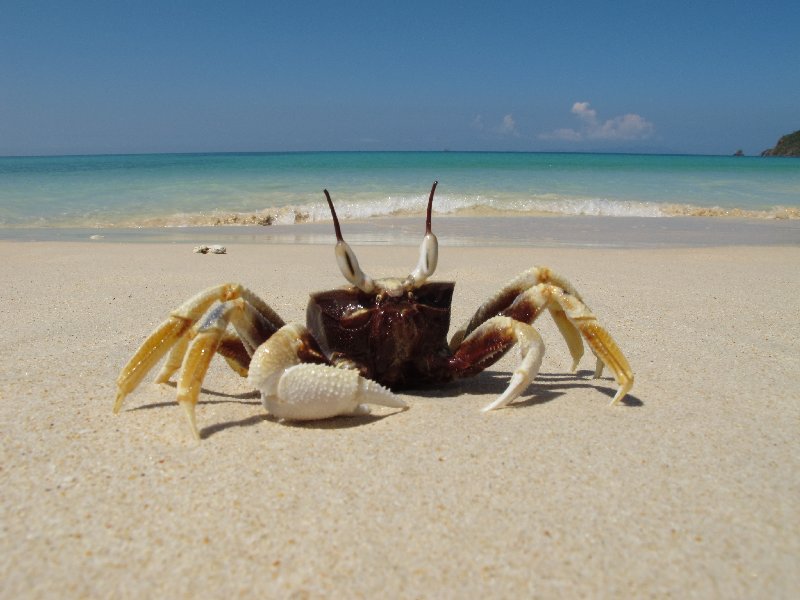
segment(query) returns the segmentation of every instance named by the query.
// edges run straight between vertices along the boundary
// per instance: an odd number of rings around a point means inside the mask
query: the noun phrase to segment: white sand
[[[537,322],[548,346],[541,376],[518,403],[504,410],[482,415],[480,408],[501,392],[518,357],[515,351],[478,378],[409,396],[410,411],[379,410],[375,416],[287,426],[266,418],[258,397],[220,360],[211,368],[197,413],[204,441],[192,441],[172,387],[143,382],[118,417],[111,413],[118,371],[145,336],[171,309],[199,289],[227,280],[240,281],[261,294],[286,320],[303,320],[307,292],[342,284],[329,246],[230,245],[226,256],[193,255],[190,244],[1,243],[3,367],[0,371],[0,595],[4,597],[390,597],[660,597],[789,598],[800,591],[800,343],[798,247],[643,250],[595,250],[442,248],[437,278],[457,280],[453,325],[460,324],[491,291],[531,264],[547,264],[572,281],[627,355],[638,379],[625,406],[608,407],[613,380],[591,381],[592,360],[585,357],[580,378],[569,375],[567,348],[545,316]],[[415,248],[357,248],[362,266],[372,275],[405,274],[416,261]]]

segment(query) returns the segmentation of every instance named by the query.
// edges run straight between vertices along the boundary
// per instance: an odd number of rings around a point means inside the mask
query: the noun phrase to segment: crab
[[[504,392],[482,410],[490,411],[507,405],[523,393],[539,372],[545,344],[532,323],[547,308],[565,340],[576,370],[584,351],[582,335],[596,356],[595,378],[601,377],[604,364],[611,370],[619,387],[611,403],[618,404],[633,386],[634,377],[629,364],[610,334],[602,327],[570,282],[543,266],[526,269],[483,303],[469,320],[447,340],[454,282],[428,282],[437,267],[438,241],[431,229],[432,204],[438,181],[433,183],[428,200],[425,232],[417,265],[406,278],[371,279],[360,267],[353,249],[344,241],[330,192],[323,190],[332,215],[336,239],[335,253],[338,265],[349,286],[310,294],[305,323],[285,323],[265,301],[239,283],[226,283],[201,291],[178,307],[148,336],[118,376],[114,413],[120,412],[125,398],[165,355],[169,354],[155,382],[166,383],[178,370],[177,395],[194,438],[200,439],[194,410],[213,355],[219,354],[260,393],[265,409],[279,421],[313,420],[368,413],[370,404],[406,410],[408,404],[394,391],[446,382],[483,372],[517,343],[522,357]]]

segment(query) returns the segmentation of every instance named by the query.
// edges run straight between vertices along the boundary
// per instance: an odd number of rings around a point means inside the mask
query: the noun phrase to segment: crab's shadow
[[[404,411],[400,410],[380,415],[371,414],[335,417],[327,419],[307,421],[283,421],[268,414],[263,413],[237,420],[220,422],[200,429],[200,439],[205,439],[217,433],[233,428],[254,426],[266,421],[290,427],[304,429],[346,429],[370,424]],[[252,406],[262,406],[259,391],[252,391],[233,394],[202,387],[201,394],[216,397],[221,399],[209,399],[197,401],[199,406],[237,404]],[[128,409],[134,411],[156,409],[175,406],[175,401],[156,402]],[[177,388],[177,383],[170,381],[163,384],[173,388]]]
[[[565,394],[567,390],[591,388],[613,399],[617,389],[602,384],[606,382],[615,383],[612,377],[593,378],[594,371],[588,370],[581,370],[574,372],[540,373],[524,393],[505,408],[515,409],[547,403]],[[414,391],[415,395],[430,398],[455,398],[461,395],[489,395],[498,396],[505,391],[510,379],[510,373],[503,371],[490,371],[486,370],[469,379],[458,380],[439,387],[422,388]],[[619,404],[631,407],[640,407],[644,405],[643,400],[628,393]]]
[[[577,372],[551,373],[539,374],[526,392],[504,409],[516,409],[548,403],[563,395],[570,389],[592,388],[613,399],[617,390],[600,382],[613,382],[613,378],[592,379],[593,371],[583,370]],[[290,422],[281,420],[264,413],[233,421],[227,421],[204,427],[199,433],[204,440],[217,433],[233,428],[254,426],[266,421],[297,429],[346,429],[368,425],[405,411],[398,410],[379,415],[372,414],[336,417],[320,420]],[[503,371],[484,371],[474,377],[456,381],[440,386],[407,390],[413,395],[426,398],[456,399],[462,395],[500,395],[508,385],[510,374]],[[201,400],[198,405],[210,405],[234,403],[253,406],[260,406],[259,392],[255,391],[233,394],[201,387],[201,394],[221,398],[217,400]],[[168,407],[176,405],[174,401],[153,403],[129,409],[133,411]],[[620,403],[629,407],[640,407],[645,405],[638,397],[628,394]],[[173,381],[165,384],[177,388]]]
[[[264,422],[270,422],[292,428],[303,429],[344,429],[362,426],[381,420],[396,413],[392,412],[384,415],[369,415],[343,416],[326,419],[306,421],[283,421],[271,415],[263,413],[239,420],[222,422],[205,427],[200,430],[200,439],[206,439],[217,433],[233,428],[254,426]]]
[[[202,387],[201,394],[223,398],[219,400],[203,400],[198,402],[199,405],[229,404],[233,403],[245,405],[261,405],[260,394],[258,391],[250,391],[234,394],[223,392]],[[162,408],[175,405],[175,401],[170,401],[166,402],[156,402],[131,408],[128,410],[135,411]],[[178,385],[174,382],[170,381],[162,384],[176,389]]]

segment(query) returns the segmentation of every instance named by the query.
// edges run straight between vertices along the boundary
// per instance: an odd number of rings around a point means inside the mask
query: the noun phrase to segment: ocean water
[[[232,224],[286,224],[331,221],[322,190],[329,189],[342,221],[392,215],[417,215],[423,213],[432,181],[439,180],[434,208],[437,215],[504,217],[543,214],[635,217],[704,216],[741,216],[761,218],[800,218],[800,160],[776,158],[658,155],[447,152],[312,152],[308,153],[180,154],[41,157],[0,157],[0,228],[58,227],[172,227]]]

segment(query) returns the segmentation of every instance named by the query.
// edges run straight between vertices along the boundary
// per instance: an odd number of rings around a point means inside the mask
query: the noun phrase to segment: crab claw
[[[275,396],[262,396],[265,407],[273,416],[288,420],[318,420],[342,415],[365,414],[369,413],[368,403],[395,408],[406,409],[407,405],[402,399],[374,381],[361,377],[357,371],[318,364],[300,364],[285,370],[278,383]]]
[[[268,412],[278,418],[288,420],[318,420],[342,415],[365,414],[369,412],[368,404],[407,409],[407,404],[401,398],[374,381],[364,378],[356,370],[315,363],[303,363],[299,357],[308,335],[306,328],[298,324],[289,324],[280,329],[255,351],[250,364],[248,379],[251,385],[261,392],[263,403]]]

